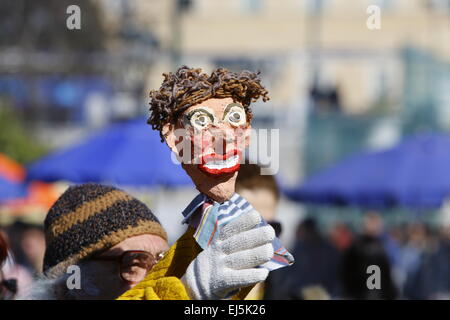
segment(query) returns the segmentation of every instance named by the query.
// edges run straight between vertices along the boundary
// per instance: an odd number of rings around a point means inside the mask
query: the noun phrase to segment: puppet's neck
[[[222,203],[230,199],[235,192],[235,185],[238,172],[235,172],[232,176],[218,177],[211,177],[190,166],[182,165],[200,192],[206,195],[213,200]]]
[[[228,181],[223,183],[219,183],[215,185],[211,186],[203,185],[198,185],[197,188],[199,191],[206,195],[213,200],[219,203],[222,203],[230,199],[235,192],[235,179],[232,180],[234,181]]]

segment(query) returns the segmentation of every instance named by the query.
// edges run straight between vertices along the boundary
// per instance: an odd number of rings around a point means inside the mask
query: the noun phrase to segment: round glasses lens
[[[127,252],[123,257],[121,267],[121,275],[123,279],[130,282],[135,283],[142,281],[147,273],[153,266],[155,264],[155,260],[151,254],[143,252]]]

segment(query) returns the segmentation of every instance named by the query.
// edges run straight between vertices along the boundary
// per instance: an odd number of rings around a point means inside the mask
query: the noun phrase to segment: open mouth
[[[230,151],[223,155],[214,153],[202,157],[201,162],[198,166],[199,169],[204,172],[211,175],[217,175],[233,173],[239,169],[240,165],[241,153],[239,150],[235,149]]]

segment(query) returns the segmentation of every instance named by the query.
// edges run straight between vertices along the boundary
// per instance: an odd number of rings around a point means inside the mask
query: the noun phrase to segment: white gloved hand
[[[266,279],[269,271],[264,268],[255,268],[258,266],[269,261],[274,255],[272,242],[275,237],[274,229],[270,225],[254,228],[262,221],[259,213],[253,210],[240,216],[226,225],[220,232],[216,240],[192,261],[182,279],[192,299],[226,299],[230,292],[240,288],[253,285]]]

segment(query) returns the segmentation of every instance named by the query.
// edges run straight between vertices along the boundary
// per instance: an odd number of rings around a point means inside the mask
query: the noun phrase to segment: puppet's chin
[[[210,154],[202,157],[201,164],[198,165],[198,169],[204,173],[210,176],[215,177],[220,177],[229,175],[233,175],[235,172],[239,170],[242,155],[239,150],[232,150],[227,153],[223,155],[217,154]]]

